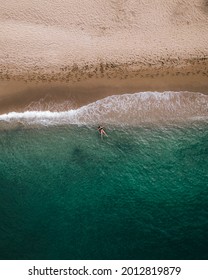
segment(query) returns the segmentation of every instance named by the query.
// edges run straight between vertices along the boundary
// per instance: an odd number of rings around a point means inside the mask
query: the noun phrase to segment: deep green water
[[[60,127],[0,130],[0,259],[208,259],[208,124],[201,122],[180,127],[176,126],[125,128],[118,128],[112,127],[108,129],[109,137],[101,141],[94,128],[72,126]]]

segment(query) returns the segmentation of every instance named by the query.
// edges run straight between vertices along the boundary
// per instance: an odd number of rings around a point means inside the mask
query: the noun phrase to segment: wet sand
[[[42,109],[59,110],[77,108],[110,95],[127,93],[131,93],[147,91],[184,91],[199,92],[208,94],[208,70],[206,63],[200,65],[184,67],[181,69],[167,68],[163,66],[162,69],[152,67],[149,69],[140,69],[129,73],[128,71],[118,74],[114,68],[107,72],[103,72],[101,77],[92,74],[92,77],[89,77],[90,73],[86,73],[87,78],[80,79],[79,81],[74,79],[67,81],[63,78],[55,80],[52,76],[50,82],[42,80],[37,80],[25,81],[21,79],[6,81],[1,81],[0,96],[0,113],[4,113],[12,111],[22,111],[28,109]]]

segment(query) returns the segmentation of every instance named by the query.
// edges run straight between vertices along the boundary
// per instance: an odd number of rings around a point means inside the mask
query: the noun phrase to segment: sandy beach
[[[157,2],[152,0],[146,1],[100,1],[57,1],[53,2],[45,1],[43,5],[36,1],[29,3],[25,1],[11,1],[7,3],[0,0],[0,95],[0,112],[21,111],[41,104],[54,110],[62,108],[76,108],[110,95],[146,91],[187,91],[208,93],[208,2],[203,0],[163,1]]]

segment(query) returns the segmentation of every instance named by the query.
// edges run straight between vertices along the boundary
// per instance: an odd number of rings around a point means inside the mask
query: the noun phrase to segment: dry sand
[[[1,0],[0,1],[0,112],[7,112],[13,110],[22,110],[33,102],[43,99],[45,103],[61,103],[67,100],[74,108],[109,95],[145,91],[184,90],[208,93],[208,0],[202,0],[147,0],[143,1],[127,0],[85,0],[28,1],[24,0],[6,2]]]

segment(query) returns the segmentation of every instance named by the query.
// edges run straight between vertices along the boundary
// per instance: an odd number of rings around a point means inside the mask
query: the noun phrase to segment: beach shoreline
[[[165,65],[157,64],[142,68],[141,65],[119,66],[114,66],[109,64],[101,69],[95,66],[90,70],[77,68],[74,74],[68,75],[73,72],[70,68],[66,70],[60,69],[52,73],[49,71],[41,75],[32,71],[14,76],[10,75],[8,79],[6,76],[1,76],[0,87],[0,113],[7,113],[13,111],[23,111],[28,108],[33,109],[42,103],[42,108],[48,108],[53,111],[63,109],[75,109],[111,95],[149,91],[183,91],[198,92],[208,94],[208,85],[207,81],[208,75],[208,69],[207,60],[194,60],[191,62],[181,63],[181,66],[168,63]]]
[[[162,1],[156,5],[154,0],[149,0],[144,3],[140,1],[119,1],[109,0],[104,2],[100,0],[88,1],[63,0],[60,5],[59,1],[53,1],[46,0],[44,6],[23,0],[18,2],[12,0],[8,3],[1,1],[0,21],[0,113],[26,110],[33,103],[44,102],[46,107],[56,110],[66,102],[70,108],[77,108],[110,95],[148,91],[186,91],[208,93],[208,31],[207,2],[202,0],[190,1],[186,0]]]

